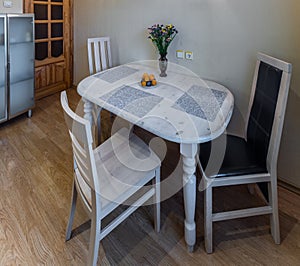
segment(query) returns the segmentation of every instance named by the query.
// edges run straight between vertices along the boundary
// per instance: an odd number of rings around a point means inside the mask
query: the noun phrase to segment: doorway
[[[39,99],[59,91],[65,90],[71,86],[73,81],[73,51],[72,28],[72,0],[25,0],[24,5],[24,9],[25,13],[35,13],[35,99]]]

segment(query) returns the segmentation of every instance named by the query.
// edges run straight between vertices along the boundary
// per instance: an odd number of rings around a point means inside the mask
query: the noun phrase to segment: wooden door
[[[66,89],[72,85],[72,46],[73,48],[72,39],[72,0],[24,0],[24,8],[26,13],[35,13],[35,98],[38,99],[56,92]]]

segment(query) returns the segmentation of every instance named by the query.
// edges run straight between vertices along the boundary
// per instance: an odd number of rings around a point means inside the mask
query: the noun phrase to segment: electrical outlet
[[[185,54],[185,59],[189,60],[193,60],[193,52],[191,51],[186,51]]]
[[[176,57],[179,59],[183,59],[184,57],[184,51],[182,50],[176,50]]]

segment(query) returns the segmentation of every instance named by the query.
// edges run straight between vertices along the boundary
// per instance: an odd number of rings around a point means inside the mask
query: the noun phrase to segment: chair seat
[[[132,194],[140,189],[152,179],[153,179],[155,169],[159,168],[161,163],[160,160],[155,153],[151,151],[147,145],[139,138],[135,135],[130,133],[127,128],[122,128],[110,138],[95,149],[94,152],[99,180],[102,211],[100,216],[105,217],[119,205],[125,202]],[[77,188],[81,190],[90,206],[92,206],[91,199],[91,190],[89,186],[82,177],[78,170],[76,173],[77,180],[81,185]]]
[[[264,161],[260,159],[260,156],[254,152],[254,150],[243,138],[231,135],[227,135],[227,139],[224,158],[220,168],[217,173],[215,169],[211,170],[206,169],[206,167],[210,158],[211,146],[211,142],[204,143],[200,145],[200,153],[199,158],[204,171],[207,177],[216,177],[214,178],[242,175],[248,174],[267,173],[266,165]],[[213,156],[210,160],[214,160]]]

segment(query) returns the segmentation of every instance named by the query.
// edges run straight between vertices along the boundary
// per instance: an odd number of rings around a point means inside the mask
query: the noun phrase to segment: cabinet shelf
[[[33,80],[33,77],[30,77],[26,78],[18,80],[15,81],[10,83],[12,87],[14,85],[15,85],[19,83],[27,82]]]
[[[13,46],[18,45],[24,44],[28,44],[32,45],[32,41],[21,41],[19,42],[10,42],[9,44]]]

